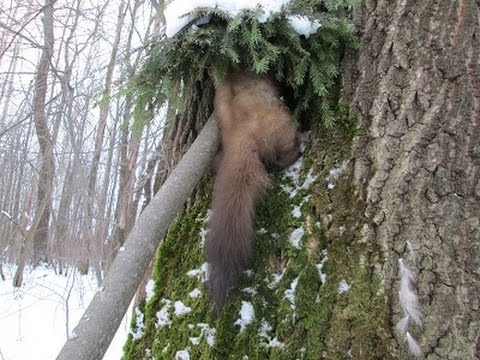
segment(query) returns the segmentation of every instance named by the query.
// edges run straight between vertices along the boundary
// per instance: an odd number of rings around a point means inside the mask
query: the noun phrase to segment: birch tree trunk
[[[406,314],[402,309],[402,270],[409,269],[416,276],[418,297],[422,313],[423,327],[409,327],[407,331],[416,332],[421,339],[423,356],[428,359],[472,359],[480,357],[480,145],[480,2],[472,0],[455,1],[365,1],[356,11],[355,18],[362,33],[362,50],[357,61],[349,61],[345,81],[346,98],[366,135],[357,138],[354,151],[356,184],[366,204],[365,214],[375,223],[374,237],[382,246],[386,259],[379,270],[382,274],[392,322],[396,324]],[[395,338],[402,358],[408,358],[405,349],[406,332],[395,331]]]

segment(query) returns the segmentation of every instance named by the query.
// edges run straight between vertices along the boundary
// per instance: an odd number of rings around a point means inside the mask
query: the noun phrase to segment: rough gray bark
[[[480,2],[473,0],[449,1],[366,1],[356,9],[355,18],[361,31],[362,47],[358,59],[348,62],[345,81],[346,97],[365,134],[357,139],[354,151],[356,182],[367,205],[366,212],[376,226],[373,235],[384,248],[385,260],[382,269],[385,290],[389,301],[393,328],[403,315],[399,300],[399,261],[402,257],[407,267],[417,275],[416,287],[422,312],[423,326],[409,326],[409,331],[420,343],[425,359],[480,359],[480,137]],[[397,348],[392,350],[399,358],[409,358],[404,335],[395,332]]]
[[[196,185],[203,175],[216,152],[218,135],[217,127],[214,117],[212,116],[188,151],[164,184],[139,217],[125,243],[124,250],[117,255],[104,281],[104,286],[101,291],[97,293],[74,331],[74,335],[66,343],[57,358],[59,360],[82,360],[101,359],[108,347],[133,297],[138,285],[170,223],[180,211]]]
[[[35,125],[40,151],[41,166],[38,175],[37,202],[34,223],[32,228],[34,251],[34,264],[37,265],[42,262],[47,260],[48,233],[52,201],[51,197],[54,173],[53,143],[48,126],[45,108],[46,104],[47,82],[53,50],[54,35],[53,26],[53,2],[50,0],[45,0],[45,5],[43,11],[44,15],[42,19],[44,34],[44,43],[37,69],[35,79],[35,92],[33,100],[33,118]]]

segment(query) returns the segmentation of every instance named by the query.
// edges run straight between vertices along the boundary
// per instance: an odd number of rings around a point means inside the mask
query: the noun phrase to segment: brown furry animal
[[[267,78],[256,78],[249,74],[242,73],[231,75],[216,91],[214,103],[220,130],[222,148],[214,188],[212,210],[206,242],[206,255],[209,266],[209,285],[217,311],[222,309],[229,290],[248,264],[252,254],[252,244],[254,236],[254,226],[255,204],[263,195],[270,184],[265,165],[273,164],[282,167],[290,166],[300,155],[300,151],[297,133],[288,110],[279,98],[278,89]]]

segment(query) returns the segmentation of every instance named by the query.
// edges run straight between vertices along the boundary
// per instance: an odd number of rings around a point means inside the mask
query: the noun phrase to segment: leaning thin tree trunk
[[[409,308],[405,281],[412,273],[416,275],[419,303],[423,313],[421,326],[401,326],[395,333],[397,347],[394,352],[398,358],[408,358],[407,344],[413,336],[419,340],[424,357],[428,359],[480,359],[480,314],[479,310],[480,286],[480,57],[480,2],[472,0],[439,2],[425,1],[367,1],[356,11],[355,18],[363,31],[361,52],[356,64],[348,69],[345,84],[347,97],[365,135],[358,139],[354,152],[356,182],[366,203],[366,213],[376,225],[373,235],[383,247],[385,260],[381,270],[393,325],[403,318],[412,321],[415,317]]]
[[[47,261],[48,232],[51,210],[52,198],[51,200],[54,171],[53,146],[52,139],[48,128],[47,117],[45,110],[47,87],[47,82],[52,55],[54,38],[53,27],[53,2],[50,0],[46,0],[44,8],[44,17],[42,18],[44,33],[44,43],[35,78],[35,92],[33,102],[33,117],[40,149],[41,166],[38,175],[38,182],[36,212],[35,216],[34,225],[32,229],[34,249],[34,264],[37,265],[41,262]]]
[[[101,359],[106,351],[126,311],[142,277],[169,225],[181,209],[207,168],[216,152],[218,133],[216,122],[212,116],[189,150],[151,202],[144,210],[138,219],[124,246],[124,251],[120,252],[113,262],[111,269],[104,281],[104,286],[101,292],[97,293],[75,330],[72,338],[67,341],[56,360],[82,360]]]

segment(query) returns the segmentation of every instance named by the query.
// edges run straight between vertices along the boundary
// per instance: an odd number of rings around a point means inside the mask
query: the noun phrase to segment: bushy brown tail
[[[209,220],[209,230],[206,241],[206,255],[209,266],[209,286],[217,311],[222,309],[230,288],[248,264],[252,254],[254,231],[253,221],[255,213],[255,204],[263,194],[269,185],[269,180],[264,166],[257,154],[247,151],[243,148],[236,151],[228,150],[223,152],[220,162],[214,188],[212,207],[212,213]]]

